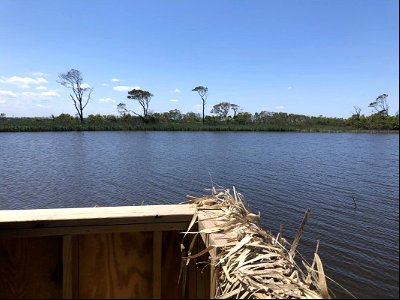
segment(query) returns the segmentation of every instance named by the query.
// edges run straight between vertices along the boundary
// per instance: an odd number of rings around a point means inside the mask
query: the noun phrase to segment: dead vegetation
[[[318,242],[313,261],[311,265],[302,260],[302,269],[294,260],[296,249],[310,212],[309,208],[291,246],[280,233],[275,237],[268,231],[263,230],[260,225],[260,215],[250,212],[243,196],[235,190],[216,190],[214,187],[212,195],[199,198],[190,197],[188,202],[196,205],[197,211],[183,239],[189,234],[201,235],[206,243],[206,248],[198,253],[192,255],[193,241],[186,252],[182,243],[183,262],[181,272],[181,279],[185,277],[186,268],[191,260],[200,257],[206,253],[210,253],[208,262],[215,271],[216,284],[215,289],[215,297],[220,299],[233,298],[245,299],[250,298],[266,299],[271,298],[282,298],[286,299],[301,298],[330,298],[320,257],[317,253]],[[190,231],[197,221],[200,229],[196,232]],[[199,225],[204,222],[209,225],[203,227]]]

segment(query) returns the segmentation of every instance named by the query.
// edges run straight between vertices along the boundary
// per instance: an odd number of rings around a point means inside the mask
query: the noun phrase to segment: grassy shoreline
[[[68,124],[49,122],[44,123],[42,122],[37,123],[29,122],[29,124],[17,122],[0,122],[0,132],[43,132],[76,131],[211,131],[215,132],[222,131],[228,131],[235,132],[239,131],[250,132],[311,132],[334,133],[394,133],[398,134],[400,130],[385,130],[359,129],[348,126],[344,127],[328,126],[321,125],[319,126],[297,126],[261,124],[206,124],[188,123],[142,124],[116,123],[108,123],[92,124],[88,123],[80,124]]]

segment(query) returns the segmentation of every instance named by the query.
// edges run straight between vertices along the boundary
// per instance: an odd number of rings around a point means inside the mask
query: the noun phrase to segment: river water
[[[0,133],[0,209],[19,209],[104,206],[179,203],[184,201],[186,195],[200,196],[210,194],[212,184],[228,188],[234,187],[245,196],[252,211],[261,213],[262,225],[276,234],[282,224],[287,238],[291,242],[307,208],[311,208],[311,214],[298,249],[310,262],[317,240],[321,240],[319,251],[327,275],[358,298],[399,298],[399,134],[295,133],[227,132],[44,132],[40,133]],[[337,297],[351,297],[334,282],[328,281],[329,286]]]

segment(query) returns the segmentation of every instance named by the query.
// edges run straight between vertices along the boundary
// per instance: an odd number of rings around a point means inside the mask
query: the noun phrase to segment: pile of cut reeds
[[[279,234],[275,237],[268,231],[263,230],[260,225],[260,215],[250,212],[242,194],[238,193],[233,186],[233,194],[229,189],[223,190],[212,189],[212,195],[199,198],[191,197],[188,202],[196,205],[197,211],[184,237],[189,233],[194,234],[190,230],[196,221],[200,224],[205,218],[212,219],[210,224],[215,224],[210,228],[200,228],[195,234],[203,235],[203,241],[212,241],[206,243],[206,249],[196,254],[191,254],[193,242],[187,252],[183,251],[184,265],[188,265],[191,259],[197,258],[205,253],[210,252],[208,264],[212,264],[215,273],[213,277],[216,281],[215,297],[220,299],[233,298],[245,299],[250,298],[283,298],[287,299],[300,298],[330,298],[321,261],[317,253],[318,245],[311,265],[302,260],[305,271],[294,261],[296,249],[310,210],[307,211],[295,238],[291,245]],[[213,238],[213,235],[226,238]],[[209,212],[218,212],[213,214]]]

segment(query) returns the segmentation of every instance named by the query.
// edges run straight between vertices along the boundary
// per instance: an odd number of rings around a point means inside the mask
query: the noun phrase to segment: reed
[[[215,297],[219,299],[234,298],[244,299],[249,298],[263,299],[270,298],[330,298],[322,263],[317,251],[318,245],[314,255],[314,260],[311,265],[302,259],[303,268],[295,262],[296,249],[308,217],[311,210],[307,210],[302,223],[297,233],[293,244],[288,243],[280,234],[275,237],[269,232],[260,227],[260,215],[255,214],[250,211],[243,196],[235,190],[218,190],[214,188],[212,195],[199,198],[190,198],[188,202],[196,205],[198,217],[202,212],[215,211],[223,212],[214,216],[216,225],[212,228],[205,228],[195,233],[208,236],[220,233],[229,237],[226,241],[214,244],[206,245],[206,249],[192,255],[192,244],[188,250],[187,255],[183,255],[187,266],[192,259],[197,258],[206,252],[213,253],[214,258],[210,257],[207,263],[212,265],[216,273],[216,284]],[[192,222],[183,238],[187,235],[196,221]]]

